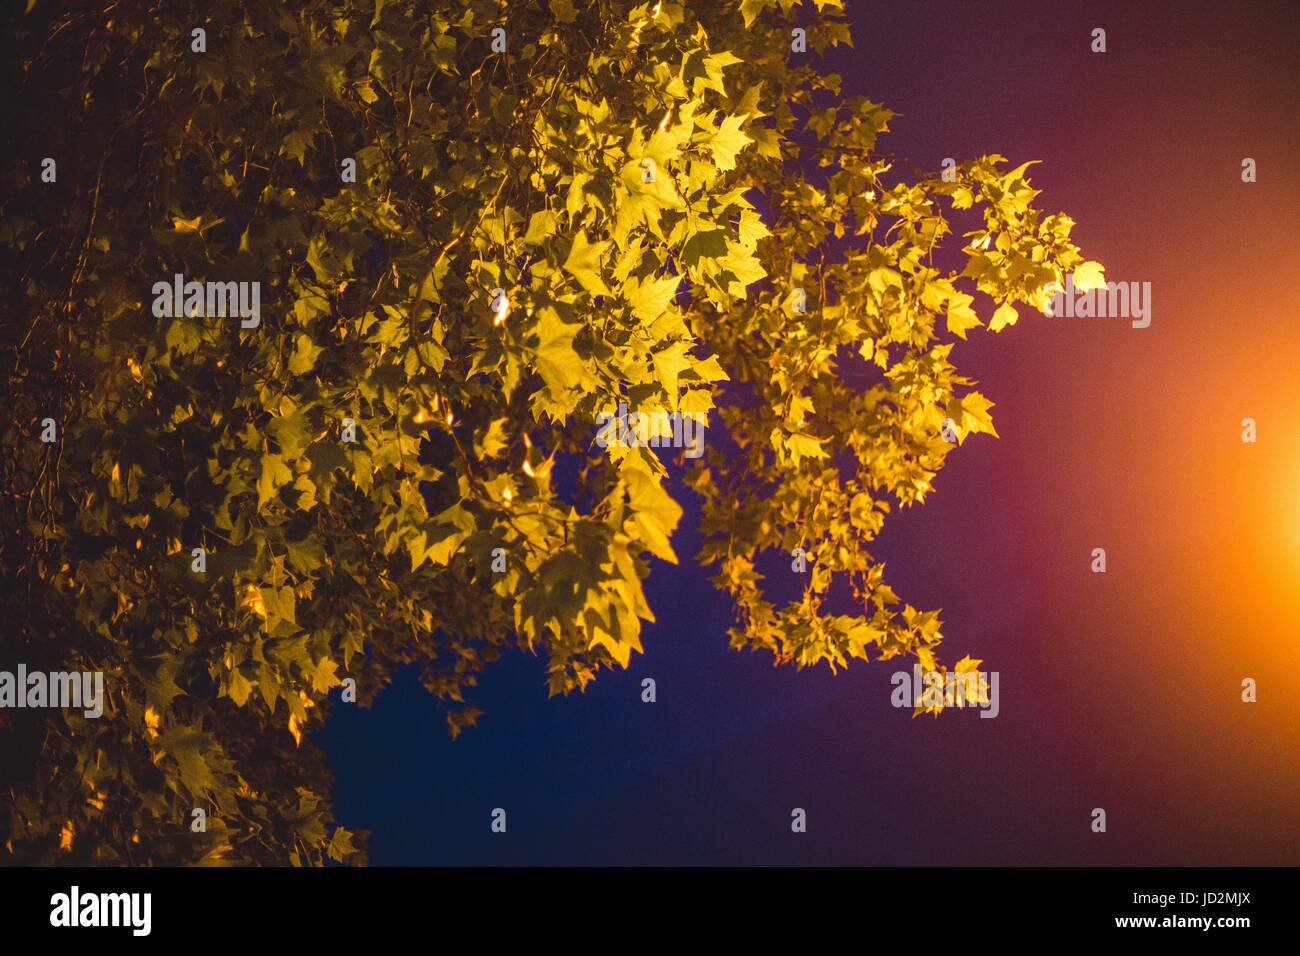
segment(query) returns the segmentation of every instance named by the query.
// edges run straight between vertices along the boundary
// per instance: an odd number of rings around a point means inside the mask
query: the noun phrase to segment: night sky
[[[369,711],[336,702],[320,739],[336,772],[336,816],[348,827],[369,830],[371,864],[1297,864],[1300,855],[1300,306],[1296,250],[1300,217],[1300,52],[1297,3],[848,3],[856,47],[827,57],[849,94],[864,94],[900,113],[879,145],[926,168],[997,152],[1016,164],[1032,159],[1039,206],[1075,217],[1074,241],[1116,281],[1152,282],[1152,326],[1136,330],[1124,319],[1049,318],[1024,311],[1016,328],[958,343],[952,359],[993,401],[999,439],[977,435],[949,458],[926,505],[892,515],[875,547],[895,591],[917,608],[943,608],[945,661],[969,654],[1000,673],[1000,717],[990,720],[969,709],[921,719],[890,706],[890,675],[910,662],[858,663],[846,671],[775,669],[769,655],[727,649],[731,609],[693,562],[699,509],[677,482],[686,513],[674,542],[681,566],[656,561],[645,589],[656,616],[628,670],[604,672],[583,694],[547,699],[543,660],[518,652],[489,669],[471,701],[487,713],[453,743],[434,700],[405,672]],[[1092,548],[1107,548],[1108,573],[1090,573]],[[492,808],[508,810],[508,833],[489,831]],[[1258,680],[1259,703],[1240,701],[1242,678]],[[1258,420],[1258,443],[1241,442],[1241,418]],[[1108,833],[1090,832],[1092,808],[1107,809]],[[641,703],[641,678],[657,680],[658,703]],[[1092,28],[1106,28],[1108,52],[1090,52]],[[792,808],[807,810],[808,833],[791,833]],[[1258,183],[1241,182],[1242,158],[1258,161]]]

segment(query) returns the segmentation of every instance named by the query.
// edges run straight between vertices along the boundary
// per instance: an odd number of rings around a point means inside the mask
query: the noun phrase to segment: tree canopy
[[[1027,170],[993,154],[922,171],[878,148],[893,115],[883,104],[844,94],[817,54],[852,40],[838,0],[715,0],[700,4],[363,0],[35,3],[10,26],[21,53],[13,133],[23,157],[6,172],[0,231],[9,304],[3,330],[5,376],[2,665],[103,671],[107,698],[99,720],[73,710],[0,710],[7,799],[0,802],[0,844],[11,862],[362,862],[364,842],[332,819],[325,759],[308,737],[350,678],[365,705],[400,666],[415,664],[455,733],[476,721],[473,687],[484,667],[511,649],[544,656],[552,694],[581,689],[604,668],[627,666],[653,613],[641,589],[653,560],[677,561],[672,536],[683,512],[665,482],[675,469],[702,503],[703,563],[737,608],[730,642],[799,666],[907,656],[938,670],[939,612],[914,609],[891,590],[871,544],[892,509],[923,502],[946,458],[974,433],[995,434],[989,401],[953,363],[955,341],[1014,325],[1023,308],[1045,310],[1055,282],[1097,273],[1071,243],[1071,218],[1041,213]],[[708,416],[707,449],[697,461],[668,448],[594,444],[598,419],[618,408]],[[154,285],[259,282],[259,322],[155,307]],[[800,598],[777,605],[758,564],[799,549],[808,557]],[[856,609],[833,614],[828,591],[847,581]],[[194,808],[208,815],[204,833],[190,828]]]

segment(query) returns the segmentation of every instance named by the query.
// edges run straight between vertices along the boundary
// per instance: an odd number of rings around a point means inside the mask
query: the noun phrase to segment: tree
[[[0,227],[14,309],[3,330],[9,409],[3,441],[5,665],[105,673],[104,717],[67,710],[0,710],[7,778],[0,841],[16,861],[314,863],[363,860],[362,844],[330,817],[323,755],[303,738],[350,677],[364,705],[400,665],[416,664],[455,733],[476,721],[472,690],[481,669],[512,648],[546,655],[551,693],[568,693],[639,651],[650,560],[677,561],[671,539],[682,512],[664,485],[671,465],[703,500],[704,562],[738,608],[731,641],[801,666],[907,655],[941,671],[939,614],[899,602],[869,546],[891,509],[923,501],[947,455],[974,433],[995,434],[987,400],[951,363],[954,339],[1015,324],[1019,304],[1045,310],[1053,285],[1081,266],[1067,215],[1041,215],[1026,170],[992,154],[940,171],[908,171],[876,146],[892,115],[883,105],[841,93],[813,56],[851,39],[837,0],[662,3],[483,2],[119,3],[35,3],[12,27],[23,52],[17,139],[32,148],[9,174]],[[715,428],[698,463],[659,447],[594,444],[598,422],[621,403],[644,414],[707,415]],[[759,556],[803,548],[809,566],[802,598],[779,608],[766,597]],[[212,283],[257,283],[259,312],[247,310],[212,316]],[[824,605],[832,580],[850,581],[861,610],[833,615]],[[192,831],[193,809],[206,811],[206,832]],[[797,27],[814,53],[794,52]]]

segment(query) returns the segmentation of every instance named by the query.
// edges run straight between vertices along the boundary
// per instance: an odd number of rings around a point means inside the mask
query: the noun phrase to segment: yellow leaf
[[[982,326],[976,312],[970,307],[974,297],[961,293],[955,293],[947,302],[947,328],[949,332],[965,340],[967,330]]]
[[[1087,291],[1105,286],[1104,267],[1099,262],[1089,260],[1083,263],[1075,269],[1073,276],[1073,286],[1076,291]]]
[[[599,627],[595,627],[588,647],[604,646],[621,667],[626,668],[630,661],[630,655],[633,650],[640,650],[640,644],[635,635],[631,640],[621,641]]]
[[[240,605],[249,608],[258,616],[265,619],[267,615],[266,607],[262,594],[261,589],[255,584],[250,583],[246,588],[244,598]]]
[[[191,232],[201,235],[204,230],[212,228],[225,221],[224,218],[218,218],[209,222],[203,222],[202,215],[188,220],[173,216],[173,226],[175,231],[183,233]]]
[[[678,397],[678,379],[681,372],[691,368],[691,362],[686,353],[690,343],[679,341],[653,354],[654,370],[655,376],[662,385],[670,403],[675,407]]]
[[[606,242],[589,243],[584,232],[577,232],[563,268],[577,279],[584,289],[594,295],[611,295],[609,291],[600,275],[602,254],[610,243]]]
[[[557,217],[549,210],[540,210],[531,216],[527,230],[523,238],[524,243],[530,245],[540,245],[545,239],[554,234],[557,223]]]
[[[701,137],[712,153],[714,163],[720,171],[727,171],[735,168],[737,154],[753,141],[739,129],[748,117],[747,113],[735,116],[724,117],[720,125],[713,131]]]
[[[648,278],[638,283],[636,279],[629,280],[627,298],[635,316],[643,322],[647,323],[652,322],[663,313],[674,299],[681,280],[680,276],[669,275],[659,278]]]
[[[793,433],[786,440],[786,447],[793,464],[797,465],[802,457],[818,459],[827,457],[827,453],[821,446],[826,439],[820,439],[804,433]]]
[[[538,371],[547,386],[555,393],[580,385],[585,372],[585,363],[572,346],[579,325],[564,323],[557,312],[548,306],[539,311],[536,329],[538,344],[535,352]]]
[[[657,480],[639,471],[630,471],[627,475],[629,502],[634,512],[628,523],[640,533],[638,537],[652,553],[664,560],[676,564],[677,560],[670,544],[670,537],[681,517],[683,511]]]
[[[1018,313],[1014,306],[1009,301],[1003,303],[994,313],[989,324],[989,330],[996,333],[1007,327],[1015,324],[1018,319]]]
[[[989,410],[994,404],[979,392],[973,391],[961,398],[960,406],[962,427],[968,432],[982,432],[998,437]]]

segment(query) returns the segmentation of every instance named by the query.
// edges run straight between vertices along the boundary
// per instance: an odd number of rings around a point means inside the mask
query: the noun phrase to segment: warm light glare
[[[510,313],[511,309],[511,305],[508,297],[503,294],[498,299],[494,321],[494,326],[499,326],[503,324]]]

